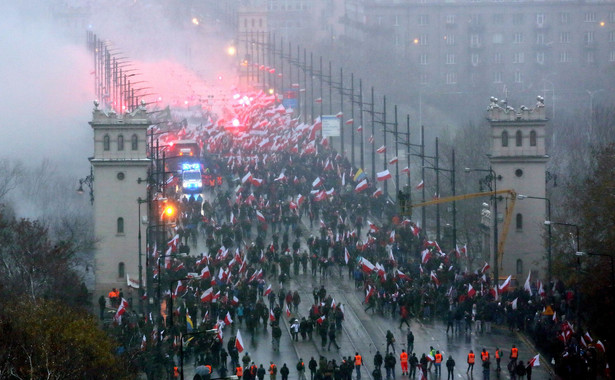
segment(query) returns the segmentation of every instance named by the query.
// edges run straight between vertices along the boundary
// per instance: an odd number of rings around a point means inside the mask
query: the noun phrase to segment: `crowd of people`
[[[143,349],[163,341],[171,352],[179,352],[179,332],[216,331],[215,336],[194,336],[185,349],[197,364],[206,364],[227,374],[226,357],[230,357],[233,371],[237,372],[239,355],[235,336],[231,336],[224,349],[225,334],[244,323],[252,340],[257,329],[270,330],[274,349],[278,346],[281,334],[280,320],[286,316],[293,341],[312,339],[315,331],[321,339],[321,349],[340,348],[337,341],[344,318],[343,308],[334,304],[324,287],[313,290],[314,299],[308,315],[298,318],[298,308],[302,302],[296,289],[290,289],[290,277],[303,275],[329,277],[336,271],[341,280],[345,271],[357,290],[363,290],[366,312],[379,313],[399,321],[400,329],[414,318],[429,320],[439,316],[447,321],[447,334],[490,333],[493,324],[507,324],[511,330],[524,330],[541,342],[547,357],[553,358],[557,371],[567,378],[592,378],[605,371],[605,347],[599,340],[590,339],[587,330],[570,322],[573,311],[573,299],[560,281],[547,285],[546,291],[534,281],[527,289],[513,289],[492,283],[486,266],[476,270],[468,270],[467,250],[448,246],[444,251],[416,223],[401,216],[398,208],[382,194],[377,181],[368,179],[361,169],[352,167],[347,158],[330,147],[327,139],[318,138],[319,122],[309,125],[301,124],[267,97],[260,95],[261,107],[244,110],[262,133],[238,138],[214,123],[198,132],[197,138],[226,176],[226,185],[212,189],[211,200],[192,197],[181,198],[178,226],[169,236],[166,248],[149,243],[148,258],[152,264],[155,279],[171,290],[166,294],[166,319],[148,315],[126,328],[143,336]],[[350,379],[353,372],[359,380],[361,364],[357,365],[357,355],[338,362],[321,358],[312,372],[312,360],[307,364],[312,379]],[[402,374],[414,378],[414,373],[429,373],[432,362],[439,373],[444,356],[437,351],[417,357],[409,340],[400,360]],[[242,360],[241,376],[250,380],[263,376],[262,366],[252,370],[253,364]],[[395,378],[396,356],[387,352],[382,360],[387,378]],[[523,364],[515,361],[513,374],[521,376]],[[289,375],[285,364],[279,371],[283,379]],[[450,356],[446,363],[447,369],[454,368],[455,362]],[[490,358],[481,362],[489,374]],[[387,351],[396,345],[386,337]],[[496,352],[497,370],[502,354]],[[554,314],[545,313],[547,307],[554,310]],[[169,323],[173,317],[182,323]]]

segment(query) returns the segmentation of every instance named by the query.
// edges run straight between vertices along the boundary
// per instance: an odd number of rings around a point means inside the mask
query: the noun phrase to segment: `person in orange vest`
[[[179,378],[179,371],[178,367],[174,365],[173,368],[173,378]]]
[[[277,368],[275,364],[271,361],[270,360],[269,372],[270,376],[270,380],[276,380],[277,370]]]
[[[467,359],[468,367],[466,373],[468,373],[471,371],[472,374],[475,361],[475,355],[471,349],[470,352],[468,354]]]
[[[403,348],[402,351],[400,355],[400,361],[402,372],[402,376],[404,375],[408,375],[408,355]]]
[[[502,354],[501,350],[498,350],[500,349],[496,347],[495,354],[496,363],[497,365],[496,370],[497,372],[501,371],[500,363]]]
[[[441,368],[442,358],[443,360],[442,354],[437,350],[435,355],[434,358],[435,363],[434,366],[435,370],[435,374],[440,374],[441,376]]]
[[[511,361],[515,363],[515,366],[518,358],[518,348],[515,347],[517,346],[513,344],[512,348],[511,349],[510,357]]]
[[[356,379],[359,380],[361,379],[361,373],[362,359],[361,355],[357,352],[355,354],[355,365],[356,375]]]
[[[481,352],[481,360],[484,362],[489,360],[489,355],[488,350],[487,352],[485,348],[483,348]]]
[[[239,378],[237,379],[242,379],[243,377],[243,367],[240,365],[238,365],[235,369],[235,375]]]

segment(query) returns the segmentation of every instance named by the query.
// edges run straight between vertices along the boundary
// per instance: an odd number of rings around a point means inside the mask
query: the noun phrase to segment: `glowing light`
[[[188,105],[188,100],[185,100],[184,103],[186,105]]]
[[[605,22],[603,21],[601,21],[600,24],[601,27],[604,27],[605,26]]]
[[[240,98],[240,94],[234,94],[233,97],[234,100],[236,100]]]
[[[222,80],[223,79],[222,75],[219,75],[218,78],[218,80]]]
[[[274,91],[273,87],[272,89],[271,87],[268,91],[269,94],[272,95],[273,95]]]
[[[162,101],[162,97],[158,97],[158,102],[161,102]]]
[[[164,214],[170,217],[174,215],[175,211],[174,207],[169,205],[167,205],[164,210]]]
[[[235,118],[232,121],[233,128],[234,127],[238,127],[240,124],[239,120]]]
[[[199,25],[199,21],[198,18],[194,17],[195,18],[191,18],[193,19],[191,20],[193,24],[198,26]]]
[[[417,38],[416,37],[413,41],[414,44],[418,44],[419,43],[419,39]]]
[[[236,48],[233,46],[229,46],[227,49],[227,54],[230,56],[235,56],[236,54]]]

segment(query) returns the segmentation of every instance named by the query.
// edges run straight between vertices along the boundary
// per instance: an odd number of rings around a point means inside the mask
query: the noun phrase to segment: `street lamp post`
[[[484,172],[489,172],[488,176],[484,179],[484,183],[485,181],[490,186],[491,182],[493,185],[491,189],[494,193],[493,198],[494,209],[493,222],[493,235],[494,275],[494,286],[499,286],[499,269],[498,246],[498,221],[497,192],[497,180],[502,178],[497,175],[490,165],[489,169],[478,169],[464,168],[465,172],[467,173],[475,171]],[[481,179],[481,184],[483,181]]]
[[[547,286],[550,290],[550,285],[552,278],[552,230],[551,223],[546,222],[551,220],[551,206],[550,199],[545,197],[528,196],[528,195],[519,194],[516,198],[521,200],[526,199],[535,199],[544,200],[547,205],[547,218],[544,224],[547,226]]]
[[[143,267],[142,266],[142,244],[141,221],[141,204],[148,203],[148,199],[144,200],[140,197],[137,199],[138,207],[138,267],[139,275],[138,273],[139,279],[139,308],[141,315],[144,312],[143,307],[143,299],[142,301],[143,293],[143,284],[142,271]]]

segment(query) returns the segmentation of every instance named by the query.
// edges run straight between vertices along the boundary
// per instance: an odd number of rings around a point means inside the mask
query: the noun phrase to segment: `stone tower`
[[[490,160],[491,166],[496,175],[498,189],[513,189],[516,193],[544,199],[546,191],[545,181],[546,165],[549,158],[545,153],[545,128],[547,121],[543,98],[538,96],[536,105],[532,108],[522,106],[517,110],[492,97],[486,118],[490,121],[492,146]],[[529,271],[532,270],[532,278],[546,278],[546,257],[544,239],[546,212],[546,201],[542,199],[526,199],[515,204],[499,270],[499,278],[505,278],[511,275],[517,279],[519,286],[523,286]],[[511,201],[504,198],[498,198],[498,229],[502,238],[502,225],[505,212]]]
[[[93,170],[94,212],[94,230],[97,243],[95,252],[96,264],[95,270],[96,278],[96,287],[94,296],[107,295],[111,288],[123,288],[125,298],[136,303],[138,291],[127,288],[127,276],[138,283],[139,270],[138,263],[138,232],[141,225],[138,219],[138,197],[146,199],[146,182],[139,183],[138,178],[145,179],[150,161],[147,156],[146,139],[149,120],[144,106],[138,107],[133,112],[119,115],[114,110],[102,111],[96,104],[90,124],[94,133],[94,155],[90,159]],[[144,245],[144,238],[141,252],[145,252]]]

